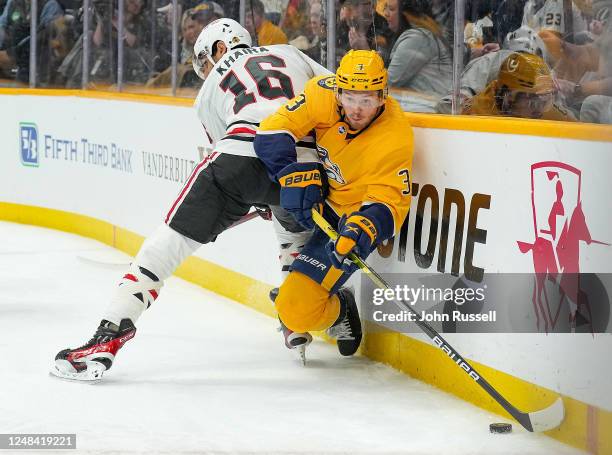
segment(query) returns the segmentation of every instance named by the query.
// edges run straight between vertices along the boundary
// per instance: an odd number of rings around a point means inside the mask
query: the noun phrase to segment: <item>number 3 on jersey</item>
[[[286,67],[284,60],[274,55],[266,55],[252,57],[245,63],[244,67],[256,85],[260,97],[271,100],[283,97],[290,99],[294,98],[294,93],[292,81],[287,75],[280,71],[275,69],[264,69],[261,65],[266,63],[275,68],[282,68]],[[235,97],[233,109],[235,115],[246,106],[257,101],[254,93],[248,92],[245,85],[232,70],[222,79],[219,86],[225,92],[230,91]],[[274,79],[278,81],[278,86],[273,86],[271,80]]]

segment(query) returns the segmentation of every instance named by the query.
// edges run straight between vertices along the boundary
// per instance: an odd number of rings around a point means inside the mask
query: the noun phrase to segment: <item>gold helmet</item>
[[[376,91],[381,90],[385,97],[387,92],[387,72],[385,68],[383,60],[377,52],[373,50],[350,50],[342,59],[336,73],[336,90]]]
[[[514,91],[537,94],[546,94],[554,92],[554,86],[552,76],[549,68],[542,58],[536,55],[527,53],[513,53],[504,60],[501,66],[497,80],[499,86],[505,86],[509,89]]]

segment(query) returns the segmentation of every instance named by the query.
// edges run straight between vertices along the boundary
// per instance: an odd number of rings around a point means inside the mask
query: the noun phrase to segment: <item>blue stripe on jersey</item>
[[[377,203],[373,203],[361,208],[360,212],[373,222],[378,232],[377,243],[393,237],[394,233],[394,218],[389,208],[385,204]]]
[[[286,133],[275,133],[273,134],[257,134],[253,143],[256,155],[264,164],[267,170],[268,174],[272,180],[277,180],[277,175],[284,167],[297,161],[296,145],[293,137]]]

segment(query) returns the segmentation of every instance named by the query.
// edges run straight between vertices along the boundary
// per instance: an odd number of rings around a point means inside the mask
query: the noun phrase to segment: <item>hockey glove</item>
[[[277,174],[277,178],[281,186],[280,199],[281,206],[286,210],[291,213],[296,220],[303,226],[308,229],[312,229],[314,226],[311,213],[311,209],[316,206],[320,212],[324,198],[322,178],[318,163],[292,163],[284,168]]]
[[[347,273],[353,273],[358,267],[346,256],[352,252],[364,260],[370,254],[377,238],[377,230],[373,222],[361,212],[354,212],[347,218],[345,214],[339,221],[338,230],[339,235],[335,242],[330,240],[326,245],[326,250],[334,267],[341,269]]]

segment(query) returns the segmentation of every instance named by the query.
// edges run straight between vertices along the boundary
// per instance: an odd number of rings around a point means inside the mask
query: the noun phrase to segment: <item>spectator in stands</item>
[[[565,79],[576,81],[585,73],[581,70],[583,66],[571,61],[566,57],[576,52],[581,53],[580,49],[576,49],[575,46],[585,44],[596,38],[588,31],[588,23],[593,14],[591,4],[570,2],[573,13],[567,21],[563,2],[552,2],[548,0],[537,10],[539,3],[534,0],[529,0],[526,5],[523,20],[523,24],[530,24],[539,34],[546,44],[549,53],[555,62],[555,70]],[[576,5],[580,5],[585,11],[581,11]]]
[[[91,37],[91,68],[89,76],[91,82],[113,83],[116,79],[116,68],[118,41],[118,16],[112,0],[93,0],[93,31]],[[141,83],[146,81],[152,71],[151,63],[147,61],[148,50],[152,20],[144,10],[144,0],[125,0],[123,37],[124,43],[124,54],[123,81],[130,83]],[[77,87],[81,84],[83,49],[83,37],[82,34],[58,70],[62,76],[66,87]]]
[[[22,83],[29,83],[30,25],[30,4],[28,0],[10,0],[6,4],[0,20],[0,27],[3,31],[3,42],[0,48],[0,69],[4,72],[11,68],[16,68],[16,80]],[[42,41],[43,33],[52,21],[63,16],[64,11],[58,0],[48,0],[39,2],[39,10],[37,36],[37,42],[40,48],[44,48]],[[39,52],[39,59],[44,55]]]
[[[469,33],[468,30],[468,24],[466,24],[465,42],[472,48],[479,48],[488,43],[495,42],[494,33],[493,28],[494,24],[492,20],[492,10],[490,0],[484,0],[479,2],[478,1],[477,13],[478,19],[473,23]]]
[[[565,2],[557,0],[528,0],[525,5],[523,14],[522,25],[528,26],[538,32],[545,30],[553,32],[560,38],[567,38],[583,32],[587,30],[587,22],[582,12],[573,1],[568,2],[572,8],[571,18],[566,18]],[[579,3],[580,6],[586,7],[586,4]]]
[[[152,44],[153,55],[151,65],[151,75],[165,71],[171,65],[172,57],[172,35],[173,13],[172,11],[173,3],[171,2],[157,9],[157,15],[154,26],[155,28],[154,41]],[[183,12],[197,9],[200,10],[207,10],[212,16],[212,20],[226,17],[223,7],[219,3],[211,1],[192,0],[184,1],[179,1]]]
[[[469,99],[485,90],[486,86],[497,79],[503,61],[514,52],[524,52],[541,56],[548,65],[546,49],[544,43],[535,31],[526,27],[521,27],[508,35],[504,41],[502,49],[496,52],[491,52],[470,61],[465,67],[461,75],[460,82],[460,94],[462,101]],[[436,108],[437,112],[447,114],[451,113],[452,95],[450,94],[441,99]]]
[[[5,35],[5,31],[8,21],[8,13],[11,3],[15,0],[6,0],[8,1],[1,0],[0,3],[0,49],[4,48],[3,47],[4,39]]]
[[[377,12],[374,0],[346,0],[341,2],[341,6],[337,31],[337,47],[340,58],[348,49],[376,50],[380,54],[384,61],[388,62],[389,58],[389,54],[394,34],[391,30],[386,19]]]
[[[125,0],[124,27],[124,34],[123,39],[128,47],[133,48],[144,41],[144,33],[148,28],[148,24],[143,14],[144,0]],[[98,20],[93,34],[92,41],[94,46],[99,47],[103,46],[105,42],[104,20]],[[117,39],[116,33],[119,27],[117,14],[114,13],[109,15],[113,28],[113,38]],[[105,18],[98,16],[99,19]],[[112,8],[112,4],[108,7]]]
[[[235,0],[217,0],[213,3],[217,3],[220,7],[222,12],[221,11],[220,17],[225,17],[232,18],[238,21],[239,15],[240,2]],[[219,13],[216,7],[215,9],[215,14]]]
[[[251,35],[257,37],[257,45],[262,46],[276,44],[287,44],[288,42],[287,37],[281,28],[275,25],[265,17],[265,10],[261,0],[249,0],[247,4],[248,7],[246,12],[245,23],[245,27]]]
[[[605,8],[598,8],[597,12],[594,15],[592,20],[589,24],[589,30],[593,37],[597,38],[602,36],[607,29],[607,25],[610,23],[612,12],[609,8],[603,7]]]
[[[612,124],[612,22],[611,18],[612,8],[612,0],[593,0],[593,7],[594,18],[600,23],[596,24],[599,29],[595,41],[591,44],[575,47],[582,50],[582,54],[587,53],[598,63],[592,65],[592,72],[586,74],[574,87],[574,98],[582,101],[580,116],[581,121],[596,123]]]
[[[497,6],[494,11],[492,18],[494,25],[495,41],[500,44],[503,43],[506,36],[513,31],[518,29],[522,24],[523,13],[526,0],[502,0]]]
[[[427,0],[387,0],[386,17],[390,27],[398,36],[392,49],[388,68],[389,86],[398,88],[409,89],[420,94],[438,99],[450,91],[452,80],[452,57],[450,45],[443,37],[442,28],[436,23],[432,17],[431,3]]]
[[[326,62],[322,61],[326,51],[326,30],[323,23],[324,17],[322,4],[317,0],[311,2],[309,18],[309,27],[306,33],[293,39],[289,43],[299,49],[314,60],[325,66]]]
[[[575,120],[572,114],[554,103],[555,87],[550,70],[544,61],[538,56],[527,53],[513,53],[503,61],[497,79],[490,83],[485,90],[469,100],[464,104],[463,114],[479,115],[508,116],[524,118],[571,121]]]
[[[192,69],[193,48],[200,33],[205,26],[216,18],[213,7],[208,1],[199,4],[194,8],[184,12],[181,22],[181,30],[182,34],[181,43],[181,51],[180,58],[177,69],[177,87],[183,87],[193,88],[201,86],[201,81],[197,75]],[[146,85],[148,87],[167,87],[171,86],[172,78],[172,67],[168,67],[163,71],[149,80]]]
[[[182,11],[194,10],[195,8],[200,7],[200,9],[211,9],[214,19],[226,17],[224,9],[219,3],[207,0],[183,0],[185,1],[178,1]],[[168,27],[172,27],[173,15],[172,11],[173,5],[172,1],[166,5],[156,9],[158,13],[162,13],[165,17],[165,22]]]
[[[584,99],[581,107],[580,116],[580,121],[583,122],[605,124],[612,124],[612,96],[596,95],[591,95]]]
[[[283,12],[286,8],[289,0],[262,0],[262,2],[266,11],[266,18],[275,25],[279,25]]]
[[[144,10],[144,0],[125,0],[124,22],[123,35],[125,56],[123,77],[125,82],[137,83],[146,81],[150,72],[146,60],[146,49],[150,40],[150,20]],[[113,10],[113,4],[107,2],[103,8],[98,8],[92,40],[94,51],[94,61],[92,74],[95,78],[108,81],[116,77],[111,70],[114,66],[111,61],[117,47],[119,25],[117,12]],[[101,74],[97,74],[96,69],[105,69]],[[111,27],[107,24],[110,19]]]
[[[454,39],[454,22],[455,0],[431,0],[433,18],[442,29],[442,34],[447,43],[452,43]],[[466,0],[467,3],[469,0]]]
[[[51,21],[47,27],[43,28],[40,32],[37,65],[37,85],[48,87],[63,87],[63,81],[58,73],[58,69],[74,45],[80,31],[75,24],[76,22],[74,15],[70,14],[64,14]]]
[[[289,39],[292,39],[305,34],[308,28],[308,14],[311,4],[315,0],[288,0],[285,10],[280,22],[280,27],[287,35]]]
[[[181,22],[181,48],[180,63],[191,63],[191,59],[194,51],[193,49],[198,36],[203,28],[218,17],[215,12],[214,5],[210,2],[204,2],[200,3],[193,9],[184,12]]]
[[[14,66],[14,58],[10,57],[5,47],[6,28],[7,28],[9,16],[9,12],[12,8],[13,0],[9,0],[3,4],[0,15],[0,77],[7,78],[12,78],[11,72]]]
[[[557,32],[548,30],[539,31],[553,62],[556,76],[560,80],[560,88],[568,102],[577,111],[581,111],[581,104],[591,96],[601,96],[605,98],[594,98],[589,101],[583,110],[591,122],[594,117],[592,112],[605,104],[606,98],[612,96],[612,28],[609,22],[605,20],[612,8],[612,0],[594,0],[592,6],[593,17],[601,23],[596,26],[599,34],[591,35],[595,40],[591,43],[579,45],[571,43],[559,37]]]

